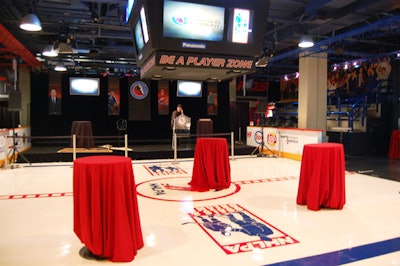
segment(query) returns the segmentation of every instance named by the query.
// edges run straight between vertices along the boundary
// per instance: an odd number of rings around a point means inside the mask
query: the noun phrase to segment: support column
[[[299,97],[298,120],[298,127],[303,128],[325,130],[327,125],[326,119],[327,105],[327,53],[309,54],[306,52],[299,55],[299,71],[300,75],[299,80]]]

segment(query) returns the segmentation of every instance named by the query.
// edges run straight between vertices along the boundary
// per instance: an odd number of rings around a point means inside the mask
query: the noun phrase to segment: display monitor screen
[[[96,96],[100,94],[100,79],[98,78],[78,77],[70,77],[70,95],[81,95]]]
[[[128,22],[129,19],[132,11],[135,0],[128,0],[127,3],[125,14],[125,22]]]
[[[228,41],[234,43],[240,43],[247,44],[253,42],[253,21],[254,13],[252,10],[240,8],[234,8],[230,9],[228,37]]]
[[[202,82],[200,81],[192,81],[178,80],[177,83],[177,97],[202,97]]]
[[[143,39],[146,44],[149,40],[149,36],[147,22],[144,6],[142,6],[140,12],[140,18],[142,26],[143,38]]]
[[[143,33],[142,29],[141,22],[142,21],[138,20],[135,25],[134,31],[134,35],[137,52],[139,54],[140,54],[144,46],[144,40]]]
[[[163,20],[163,36],[166,37],[197,40],[212,41],[222,41],[224,36],[224,28],[225,8],[223,7],[214,6],[199,4],[184,2],[166,0],[164,1]]]

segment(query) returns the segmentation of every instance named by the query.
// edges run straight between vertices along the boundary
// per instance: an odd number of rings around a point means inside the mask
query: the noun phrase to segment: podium
[[[176,139],[177,149],[190,149],[191,143],[190,133],[191,123],[191,118],[187,116],[183,115],[180,115],[173,120],[173,132],[172,147],[175,148],[174,143],[174,135],[176,135]]]
[[[91,121],[73,121],[71,128],[71,137],[76,134],[76,147],[79,148],[83,148],[90,149],[94,147],[94,142],[92,129],[92,125]],[[72,139],[71,140],[71,147],[73,146]]]
[[[204,119],[199,119],[197,122],[197,131],[196,129],[197,135],[201,135],[206,136],[212,134],[213,134],[213,122],[211,119],[203,118]]]

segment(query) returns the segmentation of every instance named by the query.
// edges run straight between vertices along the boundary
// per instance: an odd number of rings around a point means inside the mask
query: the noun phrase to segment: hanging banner
[[[48,102],[49,114],[52,115],[61,115],[62,111],[62,98],[61,79],[61,75],[58,73],[54,73],[50,72],[49,77],[49,83]]]
[[[149,87],[145,82],[141,81],[135,81],[131,78],[129,81],[130,86],[129,109],[129,113],[128,117],[129,121],[151,121],[151,103]]]
[[[207,114],[210,115],[217,115],[218,111],[218,99],[217,84],[215,83],[208,83],[208,85],[207,92],[208,90],[207,97]]]
[[[107,103],[108,107],[108,115],[119,115],[120,113],[120,89],[119,82],[120,84],[119,77],[117,76],[109,76],[108,79],[108,99]]]
[[[161,115],[168,115],[169,113],[169,82],[166,80],[160,80],[158,83],[158,114]]]

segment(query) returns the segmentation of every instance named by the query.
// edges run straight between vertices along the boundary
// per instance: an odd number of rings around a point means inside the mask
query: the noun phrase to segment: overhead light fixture
[[[235,69],[231,70],[229,70],[225,73],[227,74],[231,74],[233,73],[237,74],[241,73],[241,70]]]
[[[42,28],[41,23],[39,19],[35,14],[31,13],[25,15],[20,24],[20,28],[27,31],[38,31],[42,30]]]
[[[217,82],[219,80],[218,77],[214,76],[212,76],[206,80],[209,82]]]
[[[49,57],[54,57],[58,56],[58,52],[55,48],[54,50],[54,45],[49,45],[47,46],[46,46],[42,53],[42,55]]]
[[[307,36],[303,36],[300,40],[299,44],[297,45],[301,48],[309,48],[314,46],[314,43],[311,37]]]
[[[56,71],[62,72],[67,70],[67,69],[63,63],[62,62],[58,62],[60,63],[57,63],[54,69]]]

